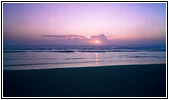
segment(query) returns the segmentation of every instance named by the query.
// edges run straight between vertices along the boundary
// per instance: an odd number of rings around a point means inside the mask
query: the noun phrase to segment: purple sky
[[[3,3],[3,29],[4,41],[7,43],[31,43],[36,41],[36,43],[46,43],[50,42],[56,43],[60,41],[58,40],[49,38],[45,38],[40,35],[69,35],[92,36],[96,35],[103,34],[110,40],[115,41],[138,41],[164,42],[165,44],[166,30],[166,3],[40,3]]]

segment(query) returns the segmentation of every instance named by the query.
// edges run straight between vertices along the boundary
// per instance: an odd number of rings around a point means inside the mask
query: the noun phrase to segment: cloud
[[[85,36],[75,35],[74,35],[40,35],[43,37],[54,37],[60,39],[90,39],[86,37]],[[107,37],[103,34],[98,35],[90,36],[91,41],[92,40],[96,40],[105,41],[107,40]]]
[[[70,44],[74,45],[79,44],[77,45],[83,44],[81,45],[85,44],[86,45],[95,44],[95,41],[99,41],[102,43],[100,44],[105,44],[107,42],[107,38],[104,34],[100,34],[100,35],[89,36],[91,37],[89,38],[85,36],[77,35],[41,35],[42,37],[46,37],[44,38],[52,41],[56,43]]]
[[[101,34],[99,35],[91,36],[91,39],[103,41],[107,41],[107,37],[103,34]]]
[[[85,37],[84,36],[74,35],[40,35],[43,37],[54,37],[60,39],[75,39],[73,38],[78,39],[76,38],[80,39],[84,39]]]

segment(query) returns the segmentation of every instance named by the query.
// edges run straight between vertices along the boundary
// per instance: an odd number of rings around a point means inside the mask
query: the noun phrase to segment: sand
[[[3,96],[6,97],[166,97],[166,64],[151,64],[149,65],[129,65],[111,66],[99,67],[77,68],[70,68],[52,69],[30,70],[3,70]]]

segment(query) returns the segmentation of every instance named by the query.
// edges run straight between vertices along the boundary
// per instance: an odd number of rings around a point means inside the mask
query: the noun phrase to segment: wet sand
[[[148,65],[129,65],[109,66],[97,67],[75,68],[64,68],[52,69],[30,70],[3,70],[3,96],[6,97],[165,97],[166,93],[166,64],[150,64]]]

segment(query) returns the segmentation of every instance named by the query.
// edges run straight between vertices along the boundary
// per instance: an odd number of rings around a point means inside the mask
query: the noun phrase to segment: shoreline
[[[122,65],[114,66],[94,67],[90,67],[68,68],[63,68],[32,70],[3,70],[3,96],[6,97],[166,97],[166,64],[146,64],[144,65]]]
[[[60,68],[62,67],[54,68],[46,68],[32,69],[3,69],[3,71],[21,71],[28,70],[26,71],[37,70],[49,70],[62,69],[74,69],[78,68],[76,69],[81,68],[94,68],[107,67],[117,67],[130,66],[141,66],[154,65],[161,65],[165,64],[166,66],[166,63],[158,63],[156,64],[135,64],[121,65],[105,65],[95,66],[91,66],[77,67],[64,67]]]

